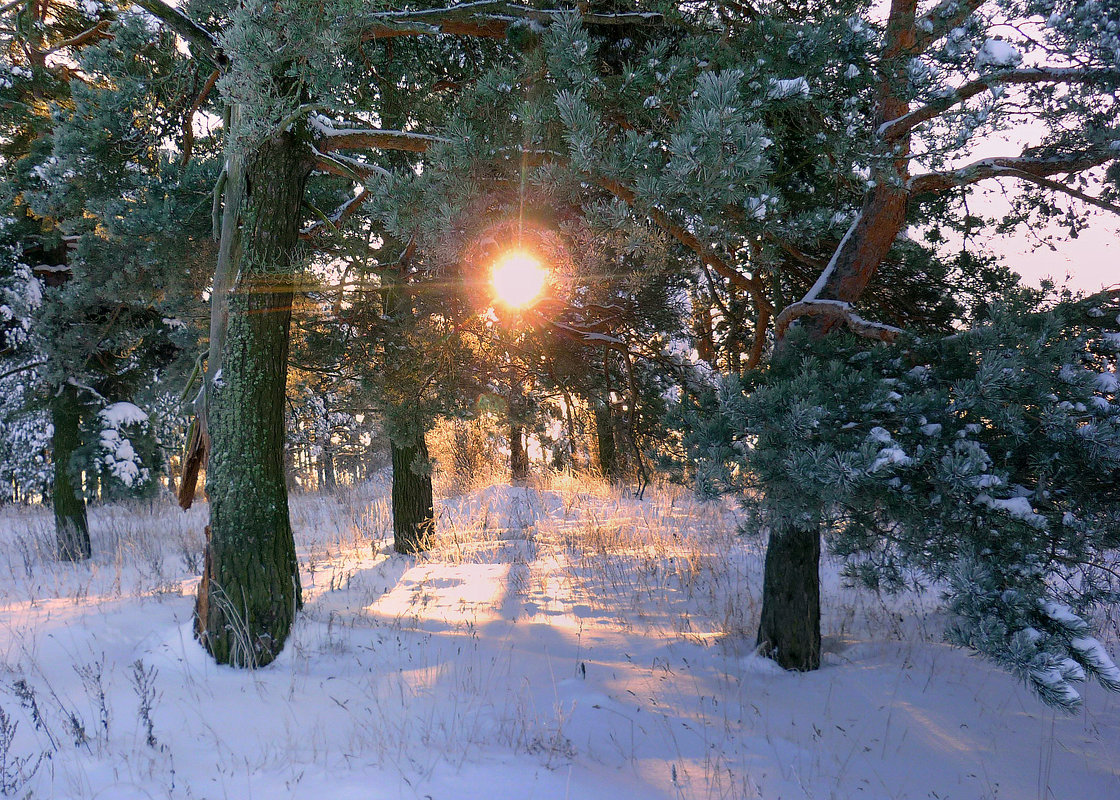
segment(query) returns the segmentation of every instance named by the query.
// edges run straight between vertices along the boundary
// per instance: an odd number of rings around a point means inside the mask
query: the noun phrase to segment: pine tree
[[[1077,3],[1065,6],[971,2],[939,4],[921,15],[914,0],[894,0],[878,56],[876,99],[871,122],[869,182],[861,209],[810,291],[780,313],[774,326],[780,339],[792,320],[805,316],[819,334],[844,324],[864,335],[891,341],[899,329],[867,321],[851,310],[870,284],[920,199],[991,179],[1011,177],[1051,193],[1062,193],[1104,208],[1112,205],[1053,175],[1080,175],[1091,168],[1116,163],[1117,154],[1111,143],[1117,135],[1115,118],[1103,111],[1120,78],[1113,11],[1098,5],[1086,16]],[[795,601],[816,583],[819,523],[808,520],[806,525],[776,532],[770,546],[787,549],[800,560],[774,559],[764,582],[763,621],[758,639],[775,649],[783,665],[814,669],[820,661],[812,655],[820,628],[816,619],[796,633],[775,622],[791,614],[804,616]],[[1048,129],[1043,144],[1009,157],[987,158],[959,167],[953,166],[953,157],[966,156],[984,131],[1027,115]],[[916,175],[911,174],[912,151],[919,144],[927,151],[930,171]],[[787,662],[784,653],[811,653],[807,659]],[[1040,26],[1031,14],[1040,10],[1047,21]],[[1025,54],[1039,63],[1021,67]],[[795,348],[789,348],[788,358],[799,359]],[[811,597],[806,602],[815,607],[820,601]],[[993,20],[1013,20],[1009,27]]]
[[[1120,590],[1114,563],[1120,468],[1120,418],[1117,405],[1118,295],[1114,292],[1077,301],[1065,300],[1041,309],[1029,296],[993,307],[990,320],[948,337],[909,338],[894,345],[869,348],[857,337],[837,336],[811,343],[806,332],[797,332],[802,359],[779,361],[770,375],[724,387],[721,435],[708,438],[712,456],[744,469],[723,472],[724,480],[742,491],[757,490],[757,518],[771,529],[766,569],[784,576],[820,555],[789,548],[819,547],[823,530],[832,549],[846,559],[849,578],[888,592],[931,581],[945,589],[950,620],[949,639],[995,660],[1036,690],[1044,701],[1072,710],[1081,700],[1073,684],[1092,674],[1107,688],[1120,691],[1120,673],[1091,634],[1092,610],[1116,602]],[[764,611],[763,631],[777,630],[789,638],[762,639],[768,653],[783,647],[782,662],[808,669],[819,652],[819,582],[814,575],[778,584],[788,592]]]
[[[14,66],[22,78],[6,88],[22,99],[6,106],[17,113],[4,119],[10,133],[4,158],[11,177],[13,222],[8,229],[20,254],[43,279],[45,292],[25,278],[22,290],[43,298],[22,319],[21,351],[25,361],[16,413],[28,419],[37,404],[49,406],[52,420],[53,493],[60,556],[71,559],[87,558],[90,550],[81,472],[95,480],[99,471],[126,491],[153,491],[162,460],[156,447],[137,448],[123,430],[104,426],[100,408],[114,401],[153,398],[162,392],[155,385],[190,341],[188,328],[174,319],[188,296],[167,279],[167,269],[182,269],[166,257],[191,237],[191,196],[205,170],[179,172],[157,148],[185,100],[173,42],[159,36],[137,14],[116,15],[107,5],[37,4],[18,18],[10,53],[24,53],[28,67]],[[25,430],[19,423],[5,430]]]

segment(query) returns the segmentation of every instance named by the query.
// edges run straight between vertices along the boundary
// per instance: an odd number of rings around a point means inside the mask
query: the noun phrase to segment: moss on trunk
[[[244,216],[239,276],[229,299],[229,320],[220,368],[211,387],[208,419],[211,448],[207,476],[211,521],[205,571],[196,606],[196,631],[201,641],[218,662],[239,666],[259,666],[271,662],[282,649],[301,603],[298,566],[289,518],[284,471],[285,392],[292,299],[292,270],[297,255],[300,207],[309,166],[296,139],[287,133],[262,143],[247,160]]]
[[[61,560],[76,561],[89,559],[91,555],[91,546],[84,498],[71,466],[72,456],[80,445],[80,429],[81,409],[76,390],[65,385],[51,401],[52,431],[52,455],[54,478],[52,493],[52,502],[55,522],[57,555]]]

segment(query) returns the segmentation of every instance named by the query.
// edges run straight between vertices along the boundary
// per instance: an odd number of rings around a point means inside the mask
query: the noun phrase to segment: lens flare
[[[491,284],[499,301],[512,308],[522,308],[528,306],[544,289],[548,276],[548,271],[535,256],[523,251],[515,250],[504,254],[494,266],[491,275]]]

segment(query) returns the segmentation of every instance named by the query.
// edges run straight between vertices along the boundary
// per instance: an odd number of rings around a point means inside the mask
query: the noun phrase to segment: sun
[[[491,284],[499,301],[512,308],[522,308],[528,306],[543,290],[548,277],[548,271],[535,256],[521,250],[513,250],[503,255],[494,265],[491,276]]]

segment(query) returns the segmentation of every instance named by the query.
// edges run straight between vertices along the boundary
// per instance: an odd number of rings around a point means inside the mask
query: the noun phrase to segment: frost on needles
[[[740,492],[765,526],[817,524],[832,550],[846,559],[848,578],[885,591],[930,585],[942,591],[950,616],[947,639],[991,659],[1032,687],[1045,702],[1072,712],[1082,703],[1077,684],[1092,676],[1109,690],[1120,691],[1120,672],[1092,633],[1094,612],[1120,599],[1120,504],[1120,404],[1116,379],[1120,337],[1120,294],[1115,292],[1039,310],[1008,304],[971,329],[944,338],[906,338],[893,345],[873,345],[837,335],[818,342],[795,342],[803,358],[778,359],[770,372],[747,383],[732,379],[721,391],[721,423],[707,425],[706,453],[724,459],[723,488]]]

